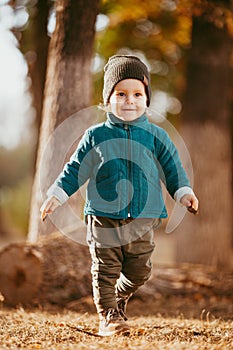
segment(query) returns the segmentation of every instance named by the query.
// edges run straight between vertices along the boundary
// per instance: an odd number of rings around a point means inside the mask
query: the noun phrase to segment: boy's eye
[[[135,96],[138,97],[142,96],[142,94],[140,93],[135,93]]]
[[[122,92],[119,92],[117,95],[122,97],[122,96],[126,95]]]

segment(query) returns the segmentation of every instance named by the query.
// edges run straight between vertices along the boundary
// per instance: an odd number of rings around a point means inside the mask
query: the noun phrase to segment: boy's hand
[[[43,204],[40,209],[41,214],[41,218],[43,222],[46,219],[47,215],[52,213],[57,207],[61,205],[60,201],[55,197],[53,196],[48,198],[47,198]]]
[[[198,213],[198,204],[199,206],[198,200],[195,195],[191,194],[186,194],[180,199],[180,203],[184,206],[187,207],[187,208],[191,213],[196,214]]]

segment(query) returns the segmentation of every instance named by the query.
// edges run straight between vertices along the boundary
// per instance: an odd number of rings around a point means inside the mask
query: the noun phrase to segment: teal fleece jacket
[[[186,186],[190,187],[190,183],[184,170],[177,150],[167,133],[161,128],[149,122],[145,114],[132,122],[126,122],[109,113],[105,122],[96,125],[88,129],[83,136],[76,150],[53,185],[53,193],[58,187],[64,191],[68,198],[75,192],[88,180],[84,214],[109,217],[119,219],[130,217],[135,218],[167,218],[167,213],[162,193],[161,180],[173,198],[176,191],[182,187]]]

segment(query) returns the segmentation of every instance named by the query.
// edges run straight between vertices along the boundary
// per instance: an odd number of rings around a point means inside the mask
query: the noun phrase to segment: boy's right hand
[[[52,213],[57,207],[61,206],[61,204],[59,200],[55,197],[54,196],[47,198],[40,208],[42,222],[43,221],[46,219],[47,215]]]

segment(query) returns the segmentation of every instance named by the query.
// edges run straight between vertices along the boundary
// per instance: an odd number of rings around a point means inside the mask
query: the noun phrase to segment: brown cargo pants
[[[116,297],[127,297],[133,293],[142,285],[147,281],[150,276],[152,267],[151,260],[151,256],[155,246],[154,241],[154,230],[160,225],[161,219],[146,219],[142,218],[136,219],[127,219],[123,220],[89,215],[87,219],[87,240],[89,247],[92,260],[92,265],[91,270],[92,276],[93,296],[98,314],[109,308],[117,308]]]

